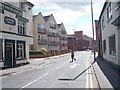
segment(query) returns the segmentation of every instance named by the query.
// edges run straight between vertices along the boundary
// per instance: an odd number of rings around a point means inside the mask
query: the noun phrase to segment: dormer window
[[[55,27],[55,25],[54,21],[51,21],[50,23],[50,27]]]

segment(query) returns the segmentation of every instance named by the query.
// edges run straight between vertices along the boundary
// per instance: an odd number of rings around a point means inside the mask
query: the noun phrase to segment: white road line
[[[58,69],[65,65],[67,63],[63,63],[63,64],[55,68]]]
[[[18,90],[22,90],[22,89],[27,87],[37,81],[46,76],[48,73],[47,73],[43,75],[37,79],[36,79],[33,81],[24,86],[20,89]]]
[[[49,64],[45,66],[41,66],[37,67],[37,69],[44,68],[51,66],[53,64]]]
[[[71,66],[70,67],[70,68],[74,68],[78,65],[76,63]]]

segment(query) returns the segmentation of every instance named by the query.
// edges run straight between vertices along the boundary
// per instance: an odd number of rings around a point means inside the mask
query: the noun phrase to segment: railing
[[[62,47],[66,47],[67,45],[67,43],[62,43],[60,44]]]
[[[59,42],[51,41],[49,41],[48,44],[50,46],[59,46]]]
[[[67,37],[63,36],[62,35],[60,39],[63,40],[67,40]]]
[[[50,28],[56,29],[57,28],[55,24],[54,25],[50,25]]]
[[[63,31],[60,33],[65,34],[66,34],[66,31]]]
[[[52,32],[48,32],[47,35],[50,36],[58,37],[59,35],[56,33]]]
[[[38,33],[46,34],[46,32],[47,32],[45,28],[37,28]]]
[[[45,39],[38,39],[38,44],[42,45],[46,45],[47,44],[47,40]]]

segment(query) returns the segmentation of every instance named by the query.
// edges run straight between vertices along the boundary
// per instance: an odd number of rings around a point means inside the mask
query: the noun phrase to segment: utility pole
[[[96,60],[95,57],[95,47],[94,34],[94,26],[93,13],[93,5],[92,0],[91,1],[91,15],[92,21],[92,25],[93,37],[93,46],[94,58],[94,62]]]

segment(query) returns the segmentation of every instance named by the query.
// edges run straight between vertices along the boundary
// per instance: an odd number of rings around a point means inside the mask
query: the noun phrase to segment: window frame
[[[26,35],[26,22],[19,20],[18,21],[18,34]]]
[[[18,49],[17,47],[18,51],[18,58],[25,58],[24,51],[24,44],[20,43],[18,43]]]
[[[114,33],[113,35],[109,37],[109,55],[117,56],[116,55],[116,38]]]
[[[110,2],[107,8],[107,17],[108,23],[112,17],[112,3]]]
[[[103,53],[106,53],[106,40],[103,40]]]

